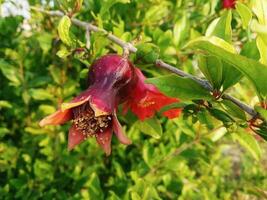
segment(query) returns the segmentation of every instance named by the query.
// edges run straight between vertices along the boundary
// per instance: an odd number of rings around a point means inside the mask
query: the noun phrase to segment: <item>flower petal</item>
[[[82,92],[77,96],[71,100],[71,101],[67,103],[63,103],[61,106],[61,108],[63,111],[69,109],[79,106],[90,100],[92,93],[92,92],[91,88],[88,88],[88,89]]]
[[[178,102],[178,99],[169,97],[166,96],[157,89],[154,85],[145,83],[145,77],[142,73],[140,69],[136,68],[135,69],[135,70],[137,78],[137,82],[134,88],[131,93],[131,96],[124,106],[124,110],[126,110],[129,106],[131,110],[140,120],[143,120],[147,118],[153,117],[153,116],[157,110],[158,111],[163,107],[170,104],[177,102]]]
[[[180,116],[182,109],[178,108],[174,108],[169,110],[168,110],[162,113],[162,114],[170,119],[173,119]]]
[[[46,125],[57,125],[62,124],[72,119],[72,114],[71,110],[67,110],[61,111],[63,110],[59,110],[54,113],[46,117],[39,122],[39,125],[42,127]]]
[[[145,120],[143,119],[149,118],[154,116],[156,111],[158,111],[163,107],[170,104],[177,102],[179,101],[177,99],[168,97],[163,94],[156,89],[152,91],[151,90],[147,90],[145,96],[137,102],[133,102],[131,105],[131,109],[133,113],[137,115],[137,117],[141,120]]]
[[[102,148],[105,152],[108,157],[111,153],[111,144],[112,134],[112,130],[108,128],[109,129],[107,129],[103,132],[102,133],[100,132],[96,134],[96,140],[97,142]]]
[[[79,106],[83,104],[87,101],[89,100],[82,100],[84,101],[76,102],[71,103],[73,102],[66,103],[62,103],[61,105],[61,108],[63,111],[66,110]]]
[[[69,130],[68,139],[68,150],[72,150],[74,147],[82,142],[86,139],[86,136],[85,136],[78,130],[74,124],[73,124]]]
[[[131,144],[132,143],[130,139],[126,136],[117,118],[116,114],[114,114],[113,117],[113,127],[115,134],[120,142],[121,143],[127,145]]]
[[[102,109],[98,108],[98,106],[90,101],[90,106],[93,110],[94,111],[94,115],[97,117],[104,115],[108,115],[111,113],[103,110],[105,108],[103,107]]]
[[[228,9],[235,8],[236,0],[223,0],[223,8]]]

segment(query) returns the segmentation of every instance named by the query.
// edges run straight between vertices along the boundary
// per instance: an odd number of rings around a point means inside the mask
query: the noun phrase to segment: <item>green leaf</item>
[[[154,148],[149,142],[145,142],[142,153],[143,158],[146,164],[151,168],[153,167],[154,159],[155,157],[153,156],[154,152]]]
[[[46,53],[50,50],[52,43],[53,36],[49,33],[45,32],[42,32],[42,34],[38,36],[37,35],[37,39],[39,43],[41,48],[44,52],[45,53]]]
[[[258,36],[256,40],[257,46],[260,53],[260,62],[266,65],[267,65],[267,44],[265,41],[264,43],[263,37],[259,36]],[[267,35],[266,36],[267,38]]]
[[[260,146],[257,141],[251,134],[252,133],[247,132],[244,130],[240,128],[239,127],[238,132],[234,133],[231,134],[234,140],[238,141],[244,148],[248,150],[255,159],[258,160],[260,159],[262,154],[262,150],[261,150]]]
[[[259,106],[256,106],[254,107],[257,112],[261,115],[261,117],[265,118],[263,119],[267,121],[267,110],[266,110],[263,108]]]
[[[217,119],[221,121],[226,125],[228,125],[228,124],[233,122],[233,120],[228,114],[221,110],[213,108],[212,108],[210,109],[209,110],[210,114]]]
[[[4,60],[2,59],[0,59],[0,69],[2,73],[7,79],[11,81],[11,84],[15,86],[19,86],[21,83],[19,76],[19,70],[15,67]]]
[[[2,139],[6,134],[10,133],[10,130],[4,127],[0,127],[0,139]]]
[[[225,127],[221,127],[217,129],[213,132],[212,132],[210,136],[212,141],[215,142],[219,140],[227,133],[227,129]]]
[[[90,198],[88,199],[99,199],[103,195],[101,194],[102,192],[100,184],[100,181],[98,176],[95,172],[93,173],[92,173],[88,182],[89,189],[88,187]]]
[[[136,47],[138,50],[136,54],[136,58],[138,62],[140,60],[143,61],[145,65],[146,64],[155,63],[156,61],[159,57],[160,49],[155,45],[151,43],[143,43],[136,46]]]
[[[4,100],[0,100],[0,108],[12,108],[12,104],[9,102]]]
[[[45,161],[38,159],[36,159],[36,160],[33,167],[35,176],[38,178],[36,179],[51,181],[54,179],[53,172],[52,168],[53,169],[52,165]]]
[[[137,192],[131,192],[131,199],[134,200],[141,200],[142,199]]]
[[[125,4],[126,3],[130,3],[130,0],[105,0],[107,1],[103,1],[101,7],[100,12],[100,16],[102,16],[108,12],[109,12],[111,7],[115,4],[117,3],[121,3]]]
[[[266,99],[267,95],[267,86],[266,82],[267,78],[267,66],[264,65],[256,61],[234,53],[228,50],[232,50],[226,47],[228,46],[229,47],[226,42],[219,38],[212,36],[214,37],[201,37],[190,42],[187,46],[188,47],[197,48],[203,50],[207,52],[211,55],[216,56],[220,58],[233,66],[243,73],[252,83],[256,90],[260,98]]]
[[[256,32],[262,39],[265,44],[267,45],[267,25],[263,25],[259,24],[256,20],[253,20],[251,24],[251,27],[252,31]]]
[[[232,27],[231,29],[232,14],[231,10],[226,10],[223,15],[219,18],[214,21],[216,22],[211,23],[211,24],[207,31],[206,36],[216,36],[227,41],[227,42],[231,42],[232,38]]]
[[[53,99],[54,96],[48,91],[44,89],[30,89],[29,92],[31,97],[36,100],[49,100]]]
[[[71,55],[72,52],[67,50],[68,49],[60,49],[57,53],[56,55],[61,58],[64,58],[62,59],[69,57],[67,56]]]
[[[212,71],[211,75],[213,75],[213,78],[208,79],[213,85],[215,89],[220,89],[221,85],[223,90],[224,91],[235,84],[236,83],[241,79],[242,75],[239,71],[223,61],[217,57],[217,61],[216,62],[211,61],[211,64],[207,66],[206,72],[207,71]],[[220,38],[226,41],[231,42],[232,38],[232,27],[231,29],[232,15],[231,10],[226,10],[221,17],[213,21],[209,27],[208,28],[206,34],[206,36],[215,36]],[[233,46],[228,43],[220,43],[221,47],[222,47],[234,53],[236,53],[236,51]],[[214,72],[216,72],[217,71],[216,75]],[[216,63],[217,62],[218,63],[216,66]],[[220,71],[221,68],[221,73]]]
[[[267,25],[267,14],[266,16],[267,10],[267,0],[252,0],[252,9],[253,11],[256,15],[260,24],[265,25]]]
[[[73,46],[74,44],[74,42],[70,35],[70,31],[71,21],[69,17],[67,16],[63,16],[60,21],[58,27],[58,33],[60,38],[63,43],[69,46]]]
[[[150,200],[152,199],[159,200],[161,199],[158,194],[156,189],[154,187],[150,186],[146,188],[144,192],[143,197],[142,199],[145,200]]]
[[[244,4],[240,2],[237,2],[236,5],[236,9],[241,18],[242,22],[242,26],[244,29],[247,28],[252,18],[252,13],[250,9]]]
[[[228,113],[232,116],[243,120],[246,120],[246,116],[244,111],[239,107],[235,104],[229,100],[224,99],[223,101],[222,99],[221,103],[223,104],[223,106]]]
[[[62,73],[60,68],[53,65],[50,65],[49,67],[49,71],[52,76],[54,81],[58,84],[60,84],[62,79]]]
[[[173,97],[177,97],[181,99],[187,100],[198,99],[202,99],[211,100],[212,98],[209,92],[193,80],[186,78],[180,77],[176,75],[166,75],[168,76],[164,76],[156,78],[147,79],[146,82],[154,84],[158,89],[167,95]]]
[[[260,59],[260,55],[259,51],[257,47],[256,40],[254,39],[255,40],[248,41],[245,43],[244,43],[241,51],[240,54],[247,57],[255,60],[259,60]]]
[[[256,20],[253,20],[251,24],[251,30],[257,33],[256,43],[260,54],[260,62],[264,63],[262,64],[267,64],[267,25],[263,25],[259,24]]]
[[[174,25],[173,32],[173,40],[175,45],[178,46],[184,41],[187,36],[188,38],[189,26],[189,21],[187,20],[187,16],[185,13],[182,18],[177,21]]]
[[[160,123],[158,119],[154,118],[150,118],[143,121],[137,121],[136,123],[136,127],[142,132],[153,137],[153,138],[158,139],[162,136],[162,128]]]
[[[223,68],[221,60],[214,56],[203,56],[201,55],[199,59],[199,65],[198,65],[200,69],[207,79],[212,84],[213,88],[219,90],[221,86],[222,78],[222,72]]]
[[[112,191],[109,191],[108,198],[107,200],[121,200],[121,198],[120,198],[116,195],[117,194]]]
[[[222,90],[224,91],[226,90],[237,83],[243,76],[243,74],[237,69],[230,64],[226,62],[221,59],[223,67],[222,78],[222,86],[223,86]]]

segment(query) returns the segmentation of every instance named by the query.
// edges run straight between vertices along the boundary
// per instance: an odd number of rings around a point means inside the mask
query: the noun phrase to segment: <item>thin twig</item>
[[[90,36],[90,30],[91,29],[87,28],[85,34],[86,43],[86,47],[89,51],[91,45]]]
[[[114,35],[110,33],[104,29],[98,27],[90,23],[79,20],[75,18],[71,18],[71,20],[73,24],[82,28],[88,31],[90,31],[102,33],[110,40],[120,46],[124,49],[128,49],[128,51],[132,53],[136,53],[137,52],[137,48],[133,45],[130,43],[124,41]],[[206,80],[198,78],[179,69],[175,67],[168,64],[161,60],[157,60],[156,62],[156,66],[167,70],[173,73],[183,77],[189,78],[195,81],[200,85],[207,90],[211,92],[213,91],[213,89],[209,82]],[[225,94],[221,96],[221,98],[229,100],[235,104],[247,113],[252,117],[254,118],[258,116],[258,113],[252,108],[242,102],[231,96],[227,94]],[[64,13],[60,11],[48,11],[40,8],[32,7],[30,8],[35,11],[44,13],[51,16],[61,17],[64,16]]]

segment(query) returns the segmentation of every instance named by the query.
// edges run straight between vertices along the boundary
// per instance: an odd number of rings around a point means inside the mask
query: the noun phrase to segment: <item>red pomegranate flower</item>
[[[236,0],[223,0],[222,4],[223,2],[223,8],[227,9],[231,9],[235,8]]]
[[[53,114],[46,117],[40,122],[40,126],[62,124],[68,121],[72,121],[73,123],[69,131],[68,142],[69,151],[88,138],[94,136],[107,155],[111,154],[111,140],[113,131],[121,143],[127,145],[131,143],[131,142],[124,133],[116,115],[116,112],[119,104],[125,103],[124,109],[130,108],[141,120],[151,117],[164,106],[171,104],[178,101],[177,99],[168,97],[162,94],[155,86],[145,83],[145,77],[139,69],[134,67],[132,63],[125,58],[117,55],[107,55],[102,57],[93,63],[89,71],[88,80],[89,85],[87,90],[84,91],[70,102],[62,104],[60,109]],[[171,118],[177,117],[180,113],[180,109],[172,109],[162,114]]]
[[[143,120],[150,117],[154,116],[155,112],[160,110],[161,108],[165,106],[173,103],[178,102],[178,99],[168,97],[161,93],[154,85],[145,83],[145,77],[142,73],[138,68],[135,68],[135,72],[137,76],[137,81],[135,86],[130,95],[130,97],[128,101],[124,104],[124,111],[126,111],[130,108],[133,113],[137,115],[140,120]],[[163,114],[169,118],[173,118],[178,117],[182,110],[178,109],[170,109],[172,110],[165,111]]]
[[[68,142],[68,147],[70,151],[72,149],[77,145],[89,137],[94,136],[107,155],[111,154],[111,140],[113,131],[121,143],[126,144],[126,145],[132,143],[125,135],[119,122],[116,115],[117,106],[124,101],[129,94],[128,93],[134,85],[135,81],[134,67],[127,59],[117,55],[106,55],[97,60],[92,66],[89,72],[89,88],[76,97],[69,103],[63,103],[58,111],[51,115],[43,119],[40,123],[41,126],[62,124],[68,121],[72,120],[73,124],[69,131]]]

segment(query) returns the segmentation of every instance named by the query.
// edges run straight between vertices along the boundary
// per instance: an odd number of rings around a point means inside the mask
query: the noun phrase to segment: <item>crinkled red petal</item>
[[[111,153],[111,144],[112,134],[112,130],[109,128],[105,130],[105,131],[101,133],[102,132],[97,133],[96,138],[97,143],[99,144],[106,154],[108,157]]]
[[[51,125],[56,125],[63,124],[68,121],[72,119],[72,114],[71,110],[67,110],[63,111],[61,110],[59,110],[54,113],[42,119],[39,124],[40,126]]]
[[[128,145],[132,143],[130,139],[126,136],[117,118],[116,114],[114,114],[113,117],[113,129],[115,134],[120,142],[121,143],[127,145]]]
[[[179,117],[182,111],[182,109],[176,108],[172,109],[171,109],[164,112],[162,114],[170,119],[175,119],[173,118]]]
[[[68,139],[68,149],[71,150],[76,146],[85,140],[87,138],[76,128],[77,127],[73,124],[69,130]]]
[[[136,114],[139,119],[143,120],[151,117],[156,114],[155,113],[155,112],[160,110],[161,108],[165,106],[179,101],[175,98],[168,97],[160,92],[154,85],[145,83],[145,77],[142,73],[138,68],[135,68],[136,73],[137,77],[138,78],[137,83],[131,94],[131,98],[128,100],[124,106],[124,112],[129,107],[134,114]]]

